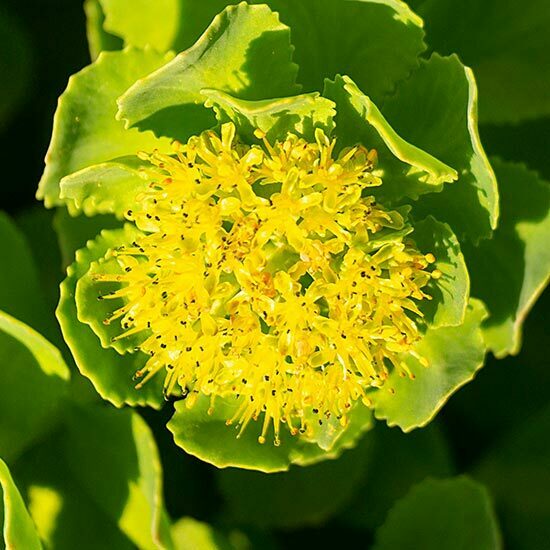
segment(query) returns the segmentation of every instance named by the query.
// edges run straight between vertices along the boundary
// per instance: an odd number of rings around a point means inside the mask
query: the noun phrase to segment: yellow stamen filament
[[[438,271],[427,271],[435,256],[421,254],[406,235],[412,231],[400,211],[383,209],[367,191],[383,183],[376,173],[377,152],[360,146],[334,153],[336,143],[319,130],[313,144],[293,135],[271,144],[260,131],[256,135],[264,145],[245,145],[237,141],[235,126],[226,123],[219,134],[210,131],[176,146],[174,155],[141,153],[140,158],[150,161],[154,183],[136,199],[136,207],[126,215],[145,234],[135,242],[113,252],[121,274],[99,274],[97,282],[120,282],[121,288],[103,298],[122,297],[126,303],[105,321],[120,322],[123,331],[116,339],[142,333],[139,349],[151,357],[137,375],[140,387],[160,370],[166,372],[165,395],[185,397],[190,407],[201,393],[211,398],[211,413],[216,396],[236,398],[237,409],[228,424],[238,423],[240,436],[250,422],[263,416],[260,444],[273,424],[275,444],[279,444],[282,422],[294,435],[312,430],[310,418],[321,424],[332,416],[346,426],[347,414],[358,399],[369,407],[368,389],[383,386],[393,368],[404,376],[413,376],[402,360],[421,337],[415,320],[421,315],[416,302],[430,297],[421,290]]]

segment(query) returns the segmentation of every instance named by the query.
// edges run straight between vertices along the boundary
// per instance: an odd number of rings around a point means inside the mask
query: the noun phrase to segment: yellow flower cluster
[[[402,358],[421,337],[414,319],[421,315],[415,302],[429,297],[421,290],[437,272],[427,270],[435,257],[419,253],[406,235],[412,231],[401,212],[383,209],[366,190],[382,183],[376,168],[377,152],[358,146],[334,154],[335,142],[318,129],[313,144],[294,135],[271,144],[259,130],[256,135],[264,144],[248,146],[238,141],[234,124],[224,124],[219,135],[211,130],[175,146],[174,155],[141,154],[142,159],[150,162],[154,181],[126,215],[144,234],[133,243],[114,251],[121,273],[97,275],[96,280],[121,283],[119,289],[101,298],[123,298],[125,306],[115,311],[105,323],[120,322],[124,330],[117,339],[141,335],[139,349],[150,357],[138,376],[138,388],[160,371],[166,372],[165,395],[184,397],[190,408],[201,393],[210,397],[213,408],[217,397],[236,397],[237,410],[228,423],[238,423],[241,434],[249,422],[264,416],[259,442],[263,443],[272,423],[277,446],[282,422],[293,434],[307,433],[311,426],[332,417],[345,425],[348,412],[358,399],[369,406],[368,389],[382,386],[392,368],[410,376]]]

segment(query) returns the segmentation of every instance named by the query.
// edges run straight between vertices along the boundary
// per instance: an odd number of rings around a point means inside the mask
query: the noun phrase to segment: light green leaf
[[[152,165],[134,156],[126,156],[82,169],[62,179],[60,183],[60,197],[66,204],[69,211],[74,214],[81,212],[88,216],[93,216],[97,214],[114,214],[121,220],[124,212],[137,203],[136,196],[147,188],[152,179],[142,169]]]
[[[159,409],[163,402],[162,377],[158,376],[149,382],[140,390],[136,390],[132,378],[136,370],[144,365],[147,356],[139,352],[121,355],[112,348],[103,349],[99,339],[89,326],[79,321],[77,306],[75,300],[77,281],[87,273],[91,263],[106,255],[108,250],[134,240],[139,231],[127,223],[123,229],[109,231],[105,230],[93,241],[89,241],[86,247],[76,252],[76,261],[67,270],[67,277],[61,286],[61,296],[59,305],[56,313],[66,342],[81,373],[89,379],[102,397],[120,408],[123,404],[136,405],[148,405]]]
[[[433,267],[442,273],[439,279],[432,279],[424,291],[431,296],[433,300],[424,300],[419,305],[430,327],[435,328],[446,326],[457,326],[463,322],[469,298],[470,280],[465,261],[458,240],[448,225],[438,221],[430,215],[426,219],[414,224],[414,231],[411,237],[422,252],[434,254],[436,261]]]
[[[283,139],[289,133],[294,133],[312,141],[314,137],[315,129],[322,128],[328,135],[332,132],[334,125],[335,106],[333,102],[322,97],[317,93],[305,94],[282,99],[253,101],[240,100],[217,90],[203,90],[201,94],[207,98],[206,106],[211,107],[215,110],[218,121],[223,122],[232,121],[238,129],[239,137],[245,137],[251,141],[254,137],[254,130],[258,129],[265,133],[270,142]]]
[[[152,433],[144,421],[136,412],[129,410],[118,411],[101,406],[84,409],[73,409],[67,420],[67,438],[65,442],[65,454],[69,471],[88,495],[118,526],[138,548],[146,549],[171,547],[167,518],[162,507],[162,486],[160,461]]]
[[[31,444],[50,430],[57,422],[61,403],[68,389],[69,371],[59,351],[39,334],[29,327],[16,319],[0,311],[0,386],[2,390],[2,399],[0,399],[0,416],[2,420],[0,431],[0,455],[10,462],[22,453]]]
[[[135,84],[119,100],[119,118],[124,119],[128,126],[154,130],[157,135],[166,135],[184,141],[190,136],[215,125],[215,116],[203,106],[204,99],[200,91],[206,88],[215,88],[243,99],[263,99],[290,95],[297,91],[295,81],[297,68],[291,61],[290,31],[266,5],[252,6],[244,3],[229,7],[216,17],[206,32],[193,47],[179,54],[174,60]]]
[[[94,63],[70,78],[67,89],[62,95],[54,118],[53,135],[46,158],[46,168],[39,185],[37,196],[49,207],[62,204],[59,194],[60,179],[89,166],[127,155],[134,155],[141,150],[151,151],[156,148],[169,150],[169,143],[160,141],[151,134],[125,130],[123,123],[115,119],[117,110],[116,99],[120,95],[138,79],[153,71],[168,61],[171,56],[158,54],[151,50],[142,51],[130,48],[120,52],[103,52]]]
[[[0,272],[0,309],[41,331],[48,331],[50,320],[40,284],[39,274],[32,256],[31,250],[24,236],[8,216],[0,211],[0,244],[2,248],[2,268]]]
[[[402,500],[398,501],[389,514],[383,526],[377,531],[374,550],[411,550],[419,548],[426,550],[440,550],[443,544],[446,550],[460,550],[467,548],[478,550],[498,550],[503,548],[497,522],[489,494],[483,486],[466,477],[461,477],[444,480],[427,480],[414,487]]]
[[[335,513],[350,500],[365,474],[371,449],[371,439],[369,435],[357,448],[346,452],[336,460],[329,460],[305,468],[292,466],[288,472],[269,474],[258,472],[249,472],[233,468],[217,471],[216,475],[226,508],[226,516],[232,521],[257,527],[269,527],[289,529],[301,526],[319,524]],[[262,505],[258,506],[258,496],[261,495]]]
[[[3,542],[6,548],[10,549],[21,548],[27,550],[40,550],[43,548],[37,533],[36,528],[29,515],[22,498],[12,478],[9,470],[5,463],[0,458],[0,491],[2,498],[2,506],[0,509],[0,519],[3,525]]]
[[[183,517],[176,522],[172,527],[172,537],[174,544],[176,550],[243,550],[251,548],[245,536],[238,532],[230,533],[229,537],[205,523],[201,522],[189,517]]]
[[[165,52],[172,49],[178,34],[180,20],[181,0],[156,0],[152,2],[148,0],[134,0],[130,3],[118,0],[98,0],[105,14],[104,29],[109,33],[124,38],[125,44],[141,48],[149,46],[160,52]]]
[[[454,392],[473,378],[477,370],[482,367],[485,356],[485,347],[480,326],[486,315],[486,311],[482,303],[476,300],[471,300],[463,324],[455,327],[429,328],[414,350],[428,361],[429,367],[422,366],[418,360],[409,354],[402,357],[416,379],[401,378],[397,372],[393,371],[381,389],[372,391],[369,395],[373,403],[376,419],[386,420],[389,426],[398,426],[406,433],[415,428],[424,426],[430,422],[439,410]],[[392,388],[396,394],[389,393],[386,388]]]
[[[463,60],[474,69],[480,88],[480,112],[482,121],[499,123],[514,122],[550,114],[550,59],[548,55],[550,48],[550,37],[547,30],[550,25],[550,11],[546,0],[526,0],[519,5],[514,1],[486,0],[481,3],[477,0],[465,0],[458,4],[453,0],[427,0],[420,8],[421,14],[425,16],[430,44],[438,51],[445,53],[458,53]]]
[[[449,447],[435,422],[423,429],[405,435],[401,430],[390,428],[379,422],[368,437],[372,447],[364,478],[356,489],[354,498],[340,515],[340,520],[357,528],[373,530],[380,526],[396,500],[401,499],[413,485],[422,481],[429,476],[446,476],[454,474]]]
[[[463,65],[456,56],[444,58],[433,54],[430,59],[421,62],[420,66],[409,78],[398,85],[396,93],[385,103],[383,112],[400,135],[456,169],[459,175],[458,181],[445,187],[441,193],[424,196],[416,207],[424,215],[432,214],[451,225],[459,237],[466,235],[473,241],[490,236],[497,223],[499,208],[496,178],[481,145],[477,127],[477,88],[472,71]]]
[[[498,179],[502,201],[502,212],[499,226],[491,240],[483,241],[476,247],[470,246],[465,249],[472,276],[472,293],[486,302],[490,315],[484,325],[484,332],[489,349],[498,357],[519,353],[521,345],[522,325],[529,311],[550,280],[550,185],[523,165],[504,162],[495,159],[494,164]]]
[[[104,29],[105,15],[103,11],[99,0],[85,0],[84,4],[84,8],[86,16],[86,25],[87,37],[92,61],[96,59],[102,51],[120,50],[123,46],[123,42],[120,38],[109,33]]]
[[[314,441],[309,442],[297,436],[292,436],[283,424],[281,431],[281,444],[277,447],[269,440],[264,444],[258,443],[259,425],[254,423],[250,424],[239,439],[234,426],[227,426],[225,421],[233,416],[235,405],[227,400],[217,399],[212,414],[208,414],[211,399],[201,395],[191,409],[187,407],[185,400],[178,401],[175,406],[175,413],[167,426],[174,435],[174,442],[188,453],[219,468],[236,467],[269,473],[287,470],[292,463],[302,466],[313,464],[322,460],[338,457],[346,449],[354,447],[361,434],[372,428],[372,416],[369,410],[360,403],[349,415],[350,419],[347,428],[330,435],[331,447],[323,449]],[[321,433],[317,435],[320,439],[325,434]]]
[[[494,495],[501,520],[504,537],[510,548],[520,548],[524,550],[537,550],[545,548],[550,537],[550,503],[548,496],[550,489],[550,472],[548,468],[550,461],[550,442],[548,436],[550,428],[550,407],[546,406],[536,414],[530,415],[520,427],[508,433],[501,443],[484,458],[474,470],[474,475],[489,487]]]
[[[378,153],[378,167],[384,182],[381,188],[377,189],[375,193],[385,199],[396,200],[406,196],[416,198],[419,194],[441,190],[442,183],[455,181],[457,175],[456,171],[420,149],[402,139],[389,124],[369,97],[363,94],[348,76],[338,76],[333,82],[326,80],[324,94],[335,102],[337,107],[336,126],[341,145],[352,145],[359,142],[369,149],[375,148]]]

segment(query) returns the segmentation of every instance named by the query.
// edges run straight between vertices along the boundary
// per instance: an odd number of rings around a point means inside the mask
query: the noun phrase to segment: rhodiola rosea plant
[[[457,56],[428,51],[421,17],[399,1],[207,2],[199,4],[181,0],[129,3],[122,0],[99,0],[86,3],[92,64],[73,76],[59,101],[38,198],[58,212],[56,227],[67,269],[56,313],[64,341],[78,370],[102,399],[123,410],[106,409],[95,427],[128,445],[127,459],[141,483],[133,507],[145,506],[149,519],[145,535],[135,515],[120,517],[116,528],[137,547],[177,545],[180,539],[211,536],[207,528],[188,520],[171,528],[159,500],[158,456],[143,420],[128,407],[174,408],[168,427],[179,450],[218,467],[234,467],[274,474],[295,465],[320,476],[338,476],[350,464],[346,483],[323,500],[347,499],[355,483],[353,459],[368,451],[376,421],[406,432],[429,425],[454,391],[473,379],[489,352],[499,357],[519,352],[523,320],[548,280],[548,186],[523,167],[486,156],[478,132],[478,92],[474,73]],[[459,478],[446,482],[425,482],[395,506],[377,537],[377,547],[397,548],[407,537],[409,515],[421,528],[440,503],[444,518],[461,501],[470,506],[480,548],[499,547],[499,535],[485,489],[470,480]],[[94,422],[89,403],[78,404],[70,421],[62,420],[60,433],[67,434],[67,463],[105,453],[101,439],[80,441],[81,427]],[[221,487],[238,512],[255,501],[239,500],[239,471],[222,478]],[[31,513],[39,534],[22,508],[25,535],[36,545],[47,539],[47,524]],[[8,317],[6,331],[30,348],[50,345],[37,334],[23,337],[15,319]],[[78,475],[76,485],[91,488],[94,502],[103,502],[109,487]],[[22,504],[7,469],[3,479],[4,495],[14,491],[13,503]],[[60,396],[68,392],[68,368],[58,371]],[[258,482],[264,493],[274,490],[267,478],[243,478]],[[30,458],[19,469],[33,470]]]

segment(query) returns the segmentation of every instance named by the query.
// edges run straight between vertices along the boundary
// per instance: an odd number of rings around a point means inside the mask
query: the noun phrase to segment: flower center
[[[358,399],[369,406],[368,390],[382,386],[393,368],[412,377],[402,358],[422,336],[415,322],[421,314],[415,303],[429,297],[421,290],[436,273],[427,271],[435,257],[421,254],[407,237],[412,230],[403,211],[385,209],[369,196],[368,188],[382,185],[376,170],[376,151],[357,146],[334,154],[335,142],[318,129],[313,144],[294,135],[272,145],[260,131],[256,133],[264,145],[245,145],[236,140],[234,124],[224,124],[219,135],[212,130],[175,147],[175,155],[141,154],[142,159],[150,162],[154,181],[146,192],[136,198],[136,207],[126,215],[144,234],[133,243],[114,251],[121,273],[97,275],[98,281],[120,282],[120,289],[103,297],[123,297],[125,306],[113,313],[106,323],[118,320],[124,330],[116,339],[141,335],[140,350],[150,356],[138,374],[138,388],[160,371],[165,372],[165,396],[184,397],[190,408],[201,393],[210,397],[213,408],[216,397],[237,397],[237,410],[228,423],[238,423],[241,434],[251,420],[264,419],[259,441],[263,443],[272,424],[275,444],[279,444],[280,424],[286,422],[292,434],[307,433],[314,425],[335,417],[345,426],[348,413]]]

